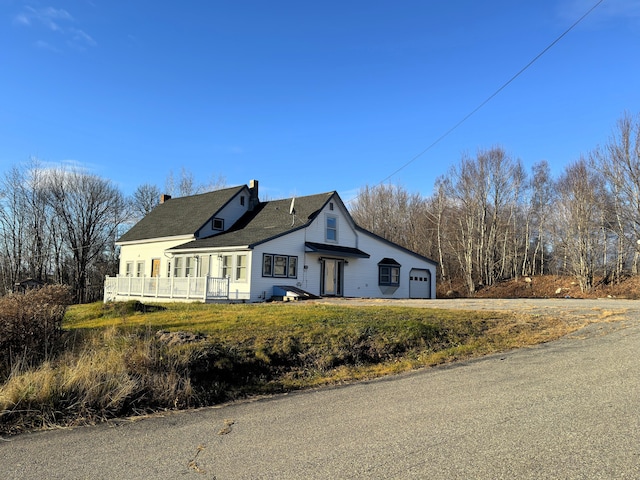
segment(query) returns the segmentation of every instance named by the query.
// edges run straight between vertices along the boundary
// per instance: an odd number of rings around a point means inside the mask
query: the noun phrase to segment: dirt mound
[[[597,280],[594,287],[588,292],[582,292],[578,283],[574,277],[550,275],[543,276],[521,277],[500,282],[491,286],[481,286],[472,297],[481,298],[601,298],[606,297],[632,299],[640,299],[640,276],[629,277],[616,282],[607,282],[601,278]],[[458,286],[452,286],[445,291],[439,289],[438,296],[444,298],[467,297],[464,285]]]

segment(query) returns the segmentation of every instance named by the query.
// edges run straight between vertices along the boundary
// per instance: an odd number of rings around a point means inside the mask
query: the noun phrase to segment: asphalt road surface
[[[278,396],[217,407],[89,427],[25,434],[0,440],[0,479],[173,479],[177,478],[234,479],[640,479],[640,302],[605,301],[573,301],[546,307],[561,314],[585,315],[602,320],[558,341],[475,360],[365,383]],[[500,308],[524,308],[534,314],[536,302],[513,301]]]

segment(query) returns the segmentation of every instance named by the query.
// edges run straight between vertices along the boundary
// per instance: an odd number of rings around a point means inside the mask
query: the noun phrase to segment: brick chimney
[[[249,199],[248,210],[251,211],[260,203],[258,193],[259,195],[259,182],[256,180],[250,180],[249,185],[249,190],[250,194]]]
[[[162,194],[160,197],[160,204],[162,204],[166,202],[167,200],[171,199],[171,195],[166,194]]]

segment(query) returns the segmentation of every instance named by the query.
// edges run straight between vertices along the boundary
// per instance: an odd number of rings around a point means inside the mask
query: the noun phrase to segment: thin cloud
[[[72,159],[64,159],[57,161],[43,160],[36,156],[34,156],[29,159],[37,164],[38,170],[42,171],[61,170],[59,169],[68,170],[81,171],[84,173],[90,173],[97,166],[87,163]]]
[[[96,165],[93,164],[72,159],[64,159],[57,163],[61,168],[69,170],[76,171],[88,174],[96,170]]]
[[[640,0],[611,0],[603,4],[604,10],[607,15],[611,17],[631,17],[640,18]]]
[[[79,42],[84,43],[90,46],[96,46],[97,44],[95,40],[83,30],[72,28],[68,30],[72,35],[73,40]]]
[[[355,202],[360,194],[362,189],[358,188],[355,188],[344,191],[341,192],[340,195],[344,202],[347,206],[351,203]]]
[[[13,20],[13,24],[18,26],[31,28],[42,27],[46,30],[59,34],[66,38],[68,46],[80,50],[84,50],[88,47],[93,47],[97,45],[97,41],[85,31],[72,25],[76,20],[66,9],[50,7],[40,8],[35,8],[31,6],[25,6],[22,12],[14,16]],[[60,51],[50,42],[39,40],[34,44],[39,48],[45,48],[56,52]]]
[[[592,21],[599,21],[600,23],[612,20],[632,20],[637,21],[640,17],[640,0],[607,0],[598,6],[597,9],[591,17]],[[558,13],[559,17],[563,20],[575,19],[583,14],[596,3],[595,0],[568,0],[559,4]]]
[[[31,26],[31,21],[28,15],[24,14],[19,14],[14,17],[13,22],[15,25],[26,26]]]
[[[63,30],[59,23],[60,21],[67,22],[75,20],[65,9],[56,9],[52,7],[42,8],[38,9],[28,6],[24,9],[27,10],[19,15],[27,20],[27,25],[31,25],[35,21],[36,21],[53,31],[62,32]]]
[[[35,47],[39,49],[48,50],[56,53],[60,53],[60,50],[55,47],[52,45],[44,41],[40,40],[39,40],[34,43]]]

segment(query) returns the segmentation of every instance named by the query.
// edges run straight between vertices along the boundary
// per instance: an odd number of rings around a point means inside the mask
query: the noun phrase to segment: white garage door
[[[412,269],[410,272],[410,289],[409,294],[410,298],[430,298],[431,288],[431,276],[429,270],[423,269]]]

